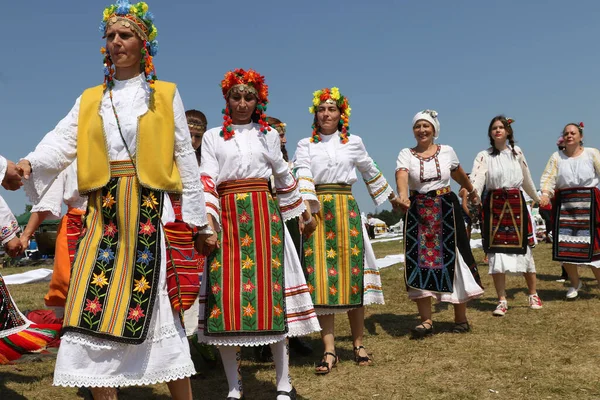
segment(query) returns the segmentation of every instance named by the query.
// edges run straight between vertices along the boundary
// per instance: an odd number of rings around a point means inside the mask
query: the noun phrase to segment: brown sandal
[[[413,339],[422,339],[428,336],[434,335],[433,334],[433,324],[428,322],[423,322],[415,327],[411,330],[411,334]]]
[[[315,374],[320,375],[325,375],[331,372],[332,369],[335,368],[339,360],[339,358],[336,354],[329,352],[325,352],[322,359],[320,363],[315,366]],[[331,367],[327,361],[327,357],[332,355],[333,359]],[[325,369],[318,369],[320,368],[327,368]]]

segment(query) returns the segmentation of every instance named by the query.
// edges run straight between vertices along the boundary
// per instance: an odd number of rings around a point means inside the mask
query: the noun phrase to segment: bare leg
[[[359,308],[353,309],[348,312],[348,316],[350,324],[353,341],[354,349],[358,348],[363,345],[364,321],[364,316],[365,310],[364,306]],[[355,349],[355,356],[364,357],[369,357],[367,352],[364,347],[356,351]],[[366,365],[370,362],[366,361],[359,364],[361,365]]]
[[[425,297],[427,298],[417,299],[416,302],[421,322],[422,323],[427,323],[432,324],[431,298],[432,297]]]
[[[537,294],[536,285],[536,273],[525,273],[523,274],[524,276],[528,287],[529,293],[529,295],[532,295]]]
[[[117,394],[117,390],[116,388],[104,387],[93,387],[89,388],[92,394],[94,400],[116,400],[118,399]]]
[[[334,324],[335,320],[334,314],[324,315],[318,316],[319,323],[321,327],[321,334],[324,347],[324,352],[329,352],[335,354]],[[331,356],[326,356],[325,360],[329,365],[331,367],[335,359]],[[328,369],[324,367],[317,367],[317,371],[325,371]]]
[[[577,288],[579,285],[580,281],[577,266],[573,264],[568,263],[564,263],[563,265],[569,277],[569,281],[570,281],[572,287]]]
[[[459,324],[467,322],[467,318],[466,314],[467,308],[467,302],[459,304],[454,304],[454,319],[456,324]]]
[[[169,389],[171,396],[173,400],[192,400],[192,390],[191,386],[190,379],[186,377],[187,378],[179,379],[174,381],[166,382]]]
[[[503,273],[496,273],[492,275],[495,287],[499,301],[506,301],[505,280],[505,274]]]

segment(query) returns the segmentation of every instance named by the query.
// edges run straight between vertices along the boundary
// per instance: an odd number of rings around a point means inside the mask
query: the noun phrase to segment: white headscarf
[[[412,124],[415,125],[418,120],[424,120],[432,124],[434,128],[434,138],[438,138],[440,129],[440,123],[437,117],[438,113],[434,110],[427,109],[417,113],[413,118]]]

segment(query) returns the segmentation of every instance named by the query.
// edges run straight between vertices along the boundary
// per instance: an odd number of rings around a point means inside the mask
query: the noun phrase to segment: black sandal
[[[366,356],[360,356],[359,353],[362,348],[366,351],[365,347],[361,345],[362,346],[354,347],[354,360],[358,366],[367,366],[372,364],[372,360],[368,355]]]
[[[288,392],[284,391],[277,391],[276,395],[278,396],[281,395],[289,396],[290,400],[296,400],[297,398],[297,393],[295,388],[293,387],[292,386],[292,390]]]
[[[332,369],[335,368],[339,360],[339,358],[336,354],[329,352],[325,352],[322,359],[320,363],[316,365],[315,370],[315,374],[320,375],[325,375],[331,372]],[[327,356],[331,356],[334,358],[332,362],[331,367],[327,361]],[[326,370],[321,370],[318,368],[326,368]]]
[[[428,322],[422,322],[422,323],[418,325],[411,330],[411,334],[413,339],[422,339],[428,336],[434,335],[433,334],[433,324]]]
[[[452,329],[452,333],[467,333],[471,331],[470,325],[469,325],[468,321],[464,321],[466,322],[459,323],[455,323]]]
[[[229,397],[225,400],[245,400],[245,397],[242,393],[242,397],[239,398]]]

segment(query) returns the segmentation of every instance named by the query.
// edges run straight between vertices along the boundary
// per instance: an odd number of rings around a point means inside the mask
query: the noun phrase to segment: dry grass
[[[338,353],[343,361],[328,376],[314,376],[312,367],[322,351],[318,335],[307,338],[316,350],[313,357],[292,357],[291,374],[301,399],[551,399],[600,399],[600,336],[597,322],[600,318],[600,290],[590,271],[583,271],[585,287],[579,299],[571,302],[564,301],[565,285],[555,282],[560,273],[559,264],[551,261],[550,245],[540,244],[534,251],[538,272],[538,291],[545,304],[542,310],[535,311],[528,309],[525,282],[522,277],[508,277],[507,282],[510,310],[504,318],[493,318],[491,313],[496,303],[495,292],[485,264],[480,266],[486,292],[482,298],[469,304],[469,318],[474,330],[470,334],[460,335],[445,333],[452,325],[452,308],[441,305],[436,306],[434,317],[437,334],[423,341],[410,340],[408,334],[410,328],[418,322],[416,307],[407,298],[399,265],[395,265],[382,271],[387,305],[367,308],[365,345],[374,355],[376,365],[360,368],[352,362],[352,348],[347,318],[339,316],[336,320]],[[83,390],[51,387],[54,359],[43,356],[39,361],[0,367],[0,398],[4,400],[21,399],[65,399],[80,398],[87,395]],[[245,391],[248,399],[273,399],[275,395],[275,372],[272,365],[252,362],[252,352],[247,352],[242,366]],[[195,399],[224,399],[226,395],[225,377],[220,367],[211,369],[200,366],[203,378],[193,380]],[[41,307],[46,284],[11,287],[12,294],[22,309]],[[121,393],[121,399],[166,399],[169,395],[165,384],[141,388],[126,388]],[[378,257],[401,252],[398,242],[385,242],[374,245]],[[476,259],[482,260],[483,252],[475,250]],[[4,269],[1,273],[19,272],[14,269]]]

